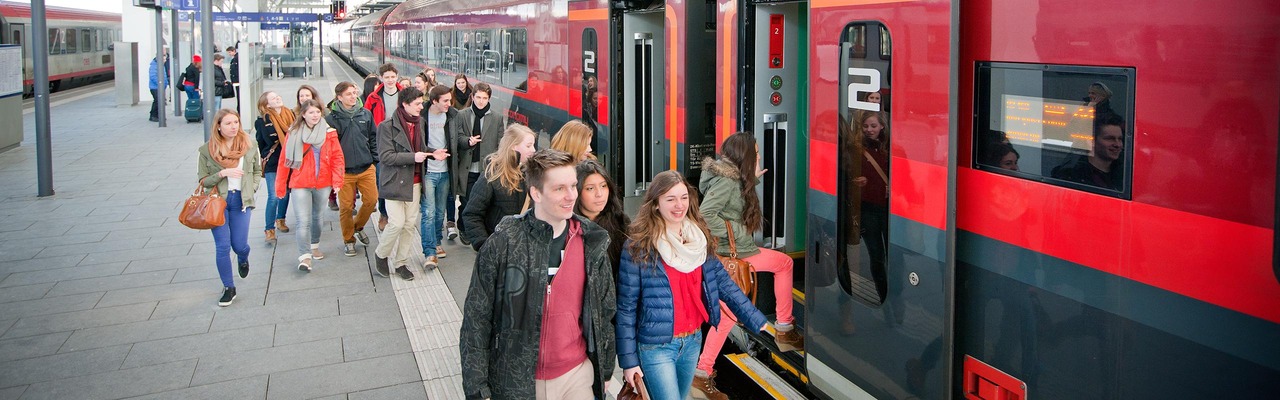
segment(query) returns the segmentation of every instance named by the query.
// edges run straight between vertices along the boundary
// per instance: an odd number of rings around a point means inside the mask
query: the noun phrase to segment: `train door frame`
[[[659,3],[641,8],[620,11],[617,22],[620,32],[615,40],[615,60],[630,60],[619,64],[615,70],[617,77],[614,81],[623,83],[615,87],[614,102],[616,115],[621,116],[612,120],[621,122],[621,139],[618,147],[619,153],[632,155],[620,161],[618,167],[622,172],[619,181],[624,199],[628,205],[635,203],[636,208],[647,187],[648,181],[670,161],[661,150],[670,147],[666,137],[662,132],[666,119],[666,110],[663,106],[663,98],[667,95],[665,63],[665,4]]]

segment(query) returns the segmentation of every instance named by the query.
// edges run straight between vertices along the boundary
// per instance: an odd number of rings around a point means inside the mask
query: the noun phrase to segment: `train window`
[[[888,228],[890,185],[893,170],[890,160],[891,134],[889,112],[882,105],[889,86],[890,61],[885,57],[867,57],[868,54],[887,54],[891,38],[888,29],[879,21],[852,22],[843,30],[840,49],[840,91],[837,95],[840,110],[838,124],[838,217],[841,227],[837,237],[841,244],[837,248],[837,271],[842,289],[854,297],[875,305],[882,304],[887,293],[888,265]],[[868,29],[881,34],[867,36]]]
[[[881,37],[880,42],[881,43],[879,55],[884,60],[888,60],[891,55],[891,42],[889,39],[889,34],[887,28],[881,24],[879,31]]]
[[[100,29],[91,31],[92,41],[94,47],[93,51],[102,51],[103,47],[101,37],[102,39],[101,30]]]
[[[1133,143],[1132,124],[1135,71],[1131,68],[1071,66],[983,62],[977,64],[975,89],[974,164],[977,169],[1008,175],[1125,199],[1131,198],[1130,180]]]
[[[65,53],[68,54],[74,53],[78,51],[77,30],[75,29],[67,29],[65,36]]]
[[[64,47],[63,43],[64,41],[63,30],[55,28],[53,29],[49,29],[49,33],[48,37],[49,41],[49,54],[54,55],[61,54]]]
[[[92,50],[93,46],[93,41],[91,41],[91,31],[88,29],[81,29],[80,34],[81,52],[88,52]]]
[[[505,86],[522,91],[527,91],[529,75],[527,41],[527,31],[523,29],[510,29],[504,31],[501,44],[503,45],[500,51],[502,58],[502,80]]]

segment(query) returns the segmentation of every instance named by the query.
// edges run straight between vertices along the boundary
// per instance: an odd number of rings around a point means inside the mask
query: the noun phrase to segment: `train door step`
[[[725,354],[726,358],[775,399],[802,399],[806,397],[789,385],[786,381],[757,359],[745,353],[738,353],[734,354]]]

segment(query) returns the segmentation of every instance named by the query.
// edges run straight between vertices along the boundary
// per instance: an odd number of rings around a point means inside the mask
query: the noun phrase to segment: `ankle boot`
[[[291,230],[290,229],[286,224],[286,220],[283,218],[276,220],[276,229],[280,231],[282,233],[287,233]]]
[[[697,399],[720,400],[729,400],[728,396],[716,388],[714,380],[716,373],[713,371],[706,379],[695,375],[691,384],[693,389],[690,393],[693,398]]]
[[[275,230],[265,230],[265,241],[268,243],[272,243],[276,242],[277,238],[276,237]]]
[[[775,343],[779,350],[784,352],[791,351],[804,351],[804,338],[802,333],[795,327],[786,331],[776,330]]]

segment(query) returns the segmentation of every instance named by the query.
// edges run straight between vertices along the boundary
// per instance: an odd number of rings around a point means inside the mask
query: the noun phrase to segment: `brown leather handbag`
[[[756,272],[754,267],[748,262],[742,259],[738,258],[736,248],[736,241],[730,221],[725,219],[726,228],[727,230],[730,254],[727,256],[718,256],[722,263],[725,270],[730,277],[744,292],[749,297],[753,304],[756,300]]]
[[[192,229],[205,230],[210,229],[224,225],[226,221],[225,212],[227,205],[225,200],[220,196],[216,185],[206,193],[202,184],[198,183],[197,187],[193,193],[184,203],[179,216],[180,223]]]
[[[648,400],[650,398],[641,378],[636,380],[640,385],[632,387],[631,382],[627,382],[624,378],[623,384],[616,398],[618,400]]]

